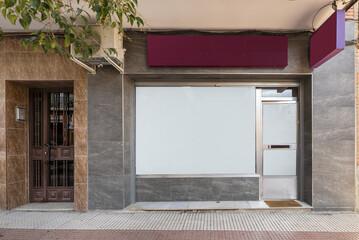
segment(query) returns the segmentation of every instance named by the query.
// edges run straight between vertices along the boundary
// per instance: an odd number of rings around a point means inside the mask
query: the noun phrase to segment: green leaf
[[[16,4],[16,0],[5,0],[5,7],[8,8],[12,7]]]
[[[2,14],[5,19],[6,19],[6,8],[2,9]]]
[[[101,13],[101,9],[102,9],[100,5],[95,5],[94,8],[95,12],[99,13],[100,11]]]
[[[70,37],[66,35],[65,37],[64,46],[65,47],[69,47],[71,43],[70,38]]]
[[[16,21],[18,17],[15,15],[9,13],[7,16],[7,17],[12,24],[15,25]]]
[[[33,45],[33,49],[35,53],[37,53],[39,49],[39,45],[35,44],[37,45]]]
[[[21,39],[20,41],[25,49],[27,50],[28,48],[28,42],[27,44],[26,39]]]
[[[25,6],[25,0],[19,0],[19,7],[21,11]]]
[[[51,42],[50,46],[52,47],[50,48],[55,48],[57,44],[56,41],[52,41],[54,42]]]
[[[21,16],[22,18],[27,24],[29,26],[32,20],[32,19],[29,13],[22,13]]]
[[[44,2],[41,3],[41,4],[46,10],[50,10],[50,7],[48,3]]]
[[[27,31],[29,30],[29,24],[28,26],[27,22],[20,18],[19,21],[24,30]]]
[[[41,1],[39,0],[31,0],[30,3],[31,1],[31,6],[36,10],[38,10],[39,6],[40,8]]]
[[[47,15],[42,12],[41,13],[41,21],[43,21],[47,19]]]
[[[113,22],[111,25],[112,28],[115,28],[116,26],[116,22]]]

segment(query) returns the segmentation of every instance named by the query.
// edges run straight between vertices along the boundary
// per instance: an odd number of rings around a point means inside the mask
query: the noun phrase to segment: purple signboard
[[[345,45],[345,10],[337,10],[310,38],[310,68],[316,68],[337,54],[344,49]]]
[[[176,35],[147,35],[148,62],[148,66],[189,67],[278,67],[282,68],[288,65],[288,38],[285,36],[222,36]]]

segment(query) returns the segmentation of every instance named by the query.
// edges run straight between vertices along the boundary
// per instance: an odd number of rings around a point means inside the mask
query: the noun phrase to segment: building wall
[[[140,202],[163,201],[247,201],[258,201],[259,197],[259,177],[224,178],[226,177],[210,178],[211,177],[201,178],[192,177],[188,178],[136,178],[136,201]]]
[[[355,147],[356,155],[356,162],[355,166],[356,174],[356,180],[355,178],[356,184],[356,211],[359,211],[359,154],[358,150],[359,144],[359,137],[358,139],[359,133],[359,127],[358,129],[359,123],[359,94],[358,96],[359,90],[359,76],[358,72],[359,62],[359,50],[358,45],[355,45],[355,61],[356,83],[355,91],[356,101],[356,112],[355,116],[356,120],[356,129],[355,133],[356,137],[356,149]],[[346,12],[346,18],[353,19],[355,19],[359,17],[359,6],[357,2],[350,10]],[[354,27],[354,38],[352,39],[357,39],[358,37],[359,30],[359,26],[358,22],[355,22]]]
[[[318,209],[328,210],[332,209],[353,210],[355,205],[355,97],[355,81],[354,58],[354,46],[346,46],[346,49],[335,57],[324,64],[319,68],[313,71],[313,175],[313,205]]]
[[[124,181],[123,150],[122,105],[122,76],[112,67],[99,68],[96,75],[88,75],[88,167],[89,189],[89,209],[122,209],[124,206]]]
[[[52,84],[47,82],[53,82],[57,86],[56,82],[67,81],[74,81],[75,101],[75,167],[75,201],[75,208],[80,211],[87,210],[87,121],[86,72],[71,61],[66,58],[52,53],[46,55],[42,52],[34,53],[33,51],[24,49],[18,39],[6,38],[0,42],[0,209],[7,209],[15,207],[29,201],[28,192],[28,161],[24,160],[28,153],[28,130],[27,122],[21,123],[14,121],[14,105],[20,105],[25,106],[28,110],[28,88],[40,86],[42,82],[46,81],[49,88]]]
[[[304,191],[308,202],[312,201],[314,209],[343,209],[350,210],[354,209],[355,194],[354,169],[355,154],[354,153],[355,143],[354,128],[355,124],[354,113],[355,109],[354,102],[355,98],[354,93],[355,76],[354,71],[354,46],[349,46],[343,51],[327,63],[313,71],[309,68],[308,53],[309,35],[290,36],[288,44],[288,66],[284,68],[263,69],[255,68],[203,68],[161,67],[152,68],[147,66],[146,34],[129,32],[130,41],[125,41],[126,55],[126,76],[135,81],[180,81],[187,77],[193,81],[205,81],[207,74],[207,79],[216,78],[222,80],[232,74],[232,81],[236,79],[266,79],[270,81],[280,78],[291,78],[312,73],[312,82],[306,80],[307,89],[311,89],[306,101],[312,104],[312,108],[305,108],[307,117],[303,120],[307,123],[306,135],[310,135],[304,142],[304,158],[307,159],[304,167]],[[136,187],[137,201],[143,197],[141,192],[147,191],[153,187],[146,189],[141,188],[146,184],[143,179],[136,179]],[[308,109],[312,114],[308,115]]]
[[[16,106],[23,107],[26,109],[26,119],[28,119],[28,90],[27,88],[12,82],[6,82],[6,139],[7,181],[7,200],[8,208],[12,208],[28,202],[29,190],[29,151],[28,144],[29,140],[28,135],[28,120],[24,122],[17,122],[15,110]]]

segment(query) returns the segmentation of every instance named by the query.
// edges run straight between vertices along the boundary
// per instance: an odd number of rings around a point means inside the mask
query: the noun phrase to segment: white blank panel
[[[263,157],[263,175],[296,175],[296,150],[264,150]]]
[[[296,103],[277,103],[275,104],[263,104],[263,143],[266,144],[296,144]]]
[[[233,173],[255,173],[255,87],[239,87],[136,87],[136,174],[210,174]]]

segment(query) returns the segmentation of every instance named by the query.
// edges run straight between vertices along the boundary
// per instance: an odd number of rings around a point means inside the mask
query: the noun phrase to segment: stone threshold
[[[18,207],[12,209],[10,210],[19,211],[28,211],[47,212],[58,212],[71,211],[75,211],[73,202],[48,202],[44,203],[28,203]]]
[[[200,211],[223,210],[300,210],[311,211],[313,207],[304,202],[296,200],[303,207],[270,207],[263,201],[197,201],[175,202],[137,202],[130,205],[122,210],[129,211]]]

